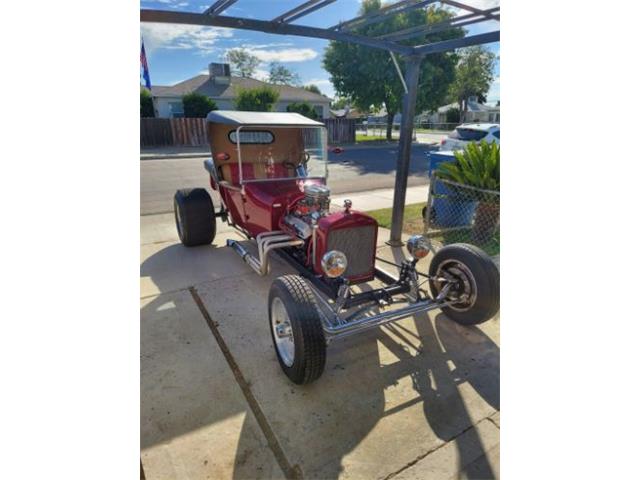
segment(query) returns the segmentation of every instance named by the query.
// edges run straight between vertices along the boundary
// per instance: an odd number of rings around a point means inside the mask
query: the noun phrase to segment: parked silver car
[[[460,125],[446,137],[441,141],[440,150],[447,151],[464,149],[467,144],[471,142],[479,142],[483,140],[489,143],[500,143],[500,125],[488,123],[471,123]]]

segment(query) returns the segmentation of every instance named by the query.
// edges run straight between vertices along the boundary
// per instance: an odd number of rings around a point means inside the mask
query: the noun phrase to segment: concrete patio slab
[[[243,239],[236,231],[228,231],[217,235],[212,245],[187,248],[174,241],[147,244],[141,246],[140,289],[141,297],[176,291],[204,282],[252,273],[233,251],[225,246],[227,238]]]
[[[141,219],[142,372],[143,424],[143,464],[148,478],[278,478],[283,475],[233,375],[187,288],[194,286],[222,336],[285,455],[287,463],[300,471],[305,478],[376,478],[436,471],[443,477],[494,478],[498,476],[499,444],[490,428],[499,429],[499,317],[477,327],[463,328],[436,311],[331,344],[325,373],[317,383],[303,387],[292,385],[280,370],[271,341],[267,317],[267,298],[270,285],[278,275],[294,272],[275,259],[270,276],[258,277],[232,250],[224,247],[227,238],[243,239],[234,231],[220,229],[212,246],[186,248],[177,243],[172,215],[156,215]],[[400,264],[407,250],[384,245],[390,231],[380,228],[378,257]],[[380,267],[395,273],[395,267],[380,262]],[[429,261],[421,261],[420,270],[426,271]],[[254,252],[252,242],[244,242]]]
[[[142,299],[141,307],[141,459],[146,479],[158,479],[285,478],[264,436],[216,342],[189,292],[181,291]]]
[[[305,478],[384,478],[404,470],[448,442],[457,453],[444,462],[449,476],[459,475],[461,466],[473,464],[480,478],[496,477],[495,466],[476,453],[486,450],[480,435],[469,428],[495,413],[499,407],[499,347],[492,339],[499,324],[495,319],[479,327],[462,328],[441,314],[421,315],[331,345],[324,375],[319,381],[301,388],[289,382],[279,368],[270,338],[267,316],[267,297],[270,284],[277,275],[291,273],[282,263],[274,262],[272,275],[265,277],[241,275],[200,284],[197,290],[244,375],[291,464],[299,467]],[[384,254],[393,259],[394,254],[388,246]]]
[[[499,478],[499,430],[488,420],[483,420],[479,424],[464,432],[457,438],[455,443],[451,442],[434,451],[418,462],[395,476],[394,480],[439,480],[451,478],[451,465],[458,465],[458,470],[453,474],[457,478],[467,478],[471,479],[488,478],[483,475],[485,471],[485,465],[489,465],[496,478]],[[467,459],[460,455],[458,447],[467,451]]]

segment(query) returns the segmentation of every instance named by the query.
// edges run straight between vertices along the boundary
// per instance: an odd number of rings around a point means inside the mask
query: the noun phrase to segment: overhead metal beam
[[[286,12],[272,20],[274,22],[285,23],[289,23],[309,14],[330,4],[335,2],[337,0],[308,0],[308,1]]]
[[[476,7],[470,6],[454,0],[441,0],[441,3],[445,4],[465,10],[471,12],[478,14],[483,13],[487,18],[499,21],[499,16],[497,17],[491,13],[485,14],[483,10]]]
[[[471,13],[452,18],[447,20],[431,24],[421,25],[382,35],[374,38],[396,41],[406,40],[421,35],[426,35],[464,26],[487,21],[487,19],[482,15]],[[499,11],[500,7],[496,7],[488,10],[494,12]]]
[[[481,44],[496,42],[500,40],[500,31],[495,31],[486,33],[455,39],[432,43],[421,46],[415,47],[414,50],[416,54],[423,55],[433,54],[464,47]]]
[[[382,8],[378,10],[330,27],[332,29],[337,29],[342,31],[360,27],[386,20],[387,19],[394,15],[416,9],[437,1],[439,0],[402,0]]]
[[[216,16],[222,13],[231,6],[239,0],[217,0],[215,3],[204,11],[203,14],[215,17]]]
[[[276,23],[269,21],[233,17],[229,16],[213,16],[195,13],[168,11],[148,9],[140,9],[140,22],[183,24],[229,28],[257,31],[261,31],[266,33],[318,38],[329,40],[341,41],[392,51],[404,55],[408,55],[414,52],[413,47],[354,34],[321,28],[283,23]]]

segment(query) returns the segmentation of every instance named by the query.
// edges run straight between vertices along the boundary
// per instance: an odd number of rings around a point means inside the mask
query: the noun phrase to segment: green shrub
[[[154,111],[153,103],[151,93],[145,89],[140,89],[140,118],[149,118],[155,116]]]
[[[452,181],[477,188],[496,191],[500,191],[500,146],[496,143],[487,144],[484,140],[480,143],[469,143],[463,151],[458,151],[454,152],[456,162],[445,162],[438,165],[438,173],[440,177]]]
[[[217,110],[217,106],[215,102],[208,97],[202,94],[196,92],[192,92],[183,96],[182,99],[184,110],[184,116],[187,118],[205,118],[210,111]]]
[[[279,92],[276,90],[267,86],[250,89],[238,89],[236,98],[234,102],[237,110],[242,111],[272,111],[275,104],[278,100],[279,96]]]
[[[310,119],[317,120],[318,116],[314,108],[307,102],[300,102],[298,103],[293,103],[287,106],[287,112],[293,112],[298,113]]]

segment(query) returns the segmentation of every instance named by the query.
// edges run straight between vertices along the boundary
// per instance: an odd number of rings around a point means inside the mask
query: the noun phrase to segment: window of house
[[[313,107],[315,112],[320,119],[323,118],[323,107],[320,105],[314,105]]]
[[[184,109],[183,104],[180,100],[180,102],[169,102],[169,106],[171,111],[171,116],[174,118],[180,118],[184,117]]]

